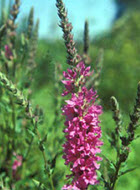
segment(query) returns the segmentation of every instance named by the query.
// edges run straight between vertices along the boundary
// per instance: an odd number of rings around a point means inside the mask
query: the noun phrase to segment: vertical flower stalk
[[[30,44],[29,51],[28,66],[28,70],[27,68],[28,72],[29,72],[35,68],[36,67],[35,58],[36,53],[37,49],[38,35],[39,22],[39,18],[36,23],[35,28],[33,32]]]
[[[34,9],[35,8],[31,7],[28,18],[27,25],[27,30],[25,35],[23,34],[21,35],[22,43],[22,51],[21,60],[20,62],[23,67],[25,67],[28,62],[26,61],[25,61],[28,55],[28,54],[30,55],[30,52],[32,48],[33,50],[32,45],[33,44],[33,46],[35,45],[35,49],[36,48],[36,44],[35,43],[34,45],[33,42],[33,40],[35,31],[36,30],[37,30],[37,34],[37,35],[35,34],[37,37],[38,33],[38,29],[36,29],[36,27],[35,25],[35,30],[34,29]],[[32,55],[31,55],[33,58],[36,56]],[[34,40],[37,41],[37,39]],[[29,53],[27,53],[28,51]]]
[[[83,42],[84,40],[83,54],[83,59],[86,64],[90,64],[91,63],[91,59],[89,55],[88,56],[90,43],[89,36],[89,25],[87,19],[85,22],[84,31],[84,35]]]
[[[16,30],[17,26],[15,22],[17,18],[19,11],[20,4],[20,0],[15,0],[15,2],[13,6],[11,11],[10,12],[10,17],[7,22],[6,25],[7,23],[7,34],[8,38],[11,48],[14,48],[15,44]]]
[[[39,22],[39,18],[36,23],[30,39],[26,39],[28,40],[28,44],[25,45],[28,45],[24,48],[26,48],[26,51],[25,50],[23,56],[22,54],[21,62],[23,62],[25,63],[21,66],[25,67],[26,65],[26,70],[25,74],[23,78],[22,87],[25,86],[23,87],[28,88],[30,87],[32,82],[34,81],[33,72],[37,65],[36,62],[36,56],[38,41],[38,36]],[[30,90],[29,91],[29,95],[31,99],[31,94],[32,94]],[[24,62],[25,58],[27,55],[27,61]],[[28,51],[28,53],[26,53],[27,49]],[[31,12],[30,13],[31,15]]]
[[[90,66],[86,67],[84,61],[81,61],[81,59],[77,52],[73,38],[71,34],[72,29],[72,25],[68,22],[67,13],[64,6],[62,0],[56,0],[57,2],[58,14],[61,20],[61,25],[59,26],[63,29],[65,44],[67,49],[68,57],[68,64],[74,66],[66,71],[68,72],[63,71],[63,75],[65,79],[61,81],[65,85],[65,89],[61,96],[69,95],[72,97],[68,100],[66,100],[66,105],[62,108],[63,114],[66,119],[65,124],[66,128],[64,130],[66,141],[63,146],[64,150],[64,154],[65,164],[70,166],[71,174],[66,176],[68,181],[66,185],[64,185],[63,189],[74,190],[86,190],[90,184],[94,185],[98,183],[96,171],[101,165],[97,162],[102,160],[97,154],[101,152],[100,146],[104,143],[100,140],[101,134],[101,129],[99,125],[99,116],[102,112],[102,107],[95,103],[97,97],[97,93],[92,89],[88,90],[86,87],[86,79],[94,72],[90,72]]]
[[[16,32],[17,24],[15,23],[19,13],[20,4],[20,0],[15,0],[15,1],[10,12],[9,18],[6,23],[6,30],[7,44],[11,50],[14,58],[16,57],[15,46],[16,36]],[[17,64],[15,60],[13,60],[12,67],[12,72],[11,72],[14,79],[16,72],[16,68]]]
[[[127,129],[127,136],[125,137],[121,137],[122,142],[123,146],[127,147],[135,138],[135,131],[139,125],[138,124],[140,117],[140,81],[138,84],[137,91],[137,95],[136,102],[134,106],[133,112],[130,116],[130,122]]]
[[[69,65],[74,65],[78,63],[81,59],[80,55],[77,53],[77,49],[75,48],[75,44],[72,33],[71,34],[72,30],[72,25],[69,21],[67,17],[67,13],[63,2],[62,0],[56,0],[56,5],[58,9],[58,14],[61,20],[60,25],[61,29],[62,27],[63,33],[63,38],[64,38],[67,51],[68,54],[67,61]]]
[[[32,7],[29,14],[28,23],[27,35],[27,39],[31,39],[33,30],[34,20],[34,8]]]
[[[113,114],[113,118],[116,124],[116,130],[115,131],[117,135],[118,135],[121,130],[122,126],[122,121],[121,117],[122,117],[120,112],[119,105],[118,101],[117,100],[113,95],[111,98],[111,106]]]
[[[134,109],[132,114],[130,116],[130,121],[127,132],[128,132],[128,140],[127,138],[128,143],[125,144],[129,144],[130,143],[134,140],[135,136],[135,131],[138,126],[138,122],[140,118],[140,83],[139,81],[137,89],[137,93],[136,104],[134,105]]]
[[[71,98],[68,100],[66,100],[66,105],[62,108],[63,114],[66,118],[65,124],[66,128],[64,131],[66,139],[64,146],[63,144],[64,150],[64,154],[63,158],[65,159],[65,164],[70,165],[71,175],[68,175],[67,178],[72,180],[62,188],[64,189],[75,190],[83,190],[87,189],[90,184],[94,185],[98,183],[96,171],[101,165],[97,162],[102,160],[97,154],[101,152],[100,148],[103,143],[100,139],[101,135],[101,129],[99,125],[100,121],[99,120],[99,116],[102,112],[102,107],[95,103],[97,96],[96,92],[91,89],[89,91],[85,86],[87,76],[88,78],[91,74],[90,67],[85,67],[84,62],[80,62],[77,66],[72,69],[68,69],[66,73],[65,71],[63,74],[66,80],[62,81],[65,86],[65,90],[62,95],[64,96],[71,93]]]
[[[84,35],[84,53],[87,54],[88,54],[89,46],[89,28],[88,21],[85,21]]]
[[[115,131],[111,133],[112,138],[111,143],[111,145],[115,147],[117,151],[117,155],[119,158],[120,150],[120,134],[122,130],[122,118],[121,113],[119,108],[119,104],[117,100],[113,95],[110,100],[111,102],[111,107],[113,114],[113,118],[115,122],[116,126]]]

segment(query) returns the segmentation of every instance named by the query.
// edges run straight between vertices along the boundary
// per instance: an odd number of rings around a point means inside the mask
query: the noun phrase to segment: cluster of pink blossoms
[[[75,68],[69,69],[65,72],[63,74],[66,79],[62,81],[65,85],[66,89],[62,95],[71,94],[71,99],[66,101],[67,104],[62,109],[63,113],[66,117],[65,125],[68,127],[64,131],[67,140],[63,146],[64,148],[64,154],[63,158],[65,159],[65,164],[70,165],[70,169],[72,174],[67,176],[68,179],[72,179],[73,180],[62,188],[65,190],[86,190],[89,184],[94,185],[98,183],[97,177],[96,170],[98,170],[100,166],[97,162],[103,159],[96,155],[96,154],[101,152],[100,147],[103,143],[99,139],[101,136],[101,129],[99,126],[99,116],[102,112],[102,107],[94,103],[97,97],[96,93],[92,89],[88,90],[85,86],[86,78],[87,76],[91,75],[90,67],[85,67],[85,64],[81,61]]]

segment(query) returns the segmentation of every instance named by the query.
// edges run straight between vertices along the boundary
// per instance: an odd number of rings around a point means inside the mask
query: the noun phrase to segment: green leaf
[[[36,186],[37,187],[39,188],[37,189],[44,190],[46,189],[44,185],[45,184],[43,184],[39,181],[35,179],[32,179],[33,182]]]
[[[47,141],[47,134],[45,134],[45,135],[41,141],[41,143],[43,143]]]
[[[23,33],[21,35],[21,42],[24,47],[25,44],[25,37]]]
[[[115,163],[114,165],[113,161],[109,160],[105,155],[101,154],[101,155],[107,162],[110,166],[110,168],[114,169],[115,167]]]
[[[32,179],[34,184],[37,186],[39,186],[40,182],[38,180],[34,179]]]
[[[122,172],[120,172],[119,177],[129,172],[131,172],[138,168],[139,167],[136,167],[128,169],[126,171]]]
[[[35,133],[29,129],[27,129],[30,135],[34,137],[35,135]]]

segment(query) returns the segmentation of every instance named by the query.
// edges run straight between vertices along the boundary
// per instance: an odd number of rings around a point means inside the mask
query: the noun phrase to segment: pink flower
[[[17,160],[15,160],[12,166],[13,171],[14,170],[17,170],[19,166],[20,167],[22,164],[22,157],[21,156],[17,156]]]
[[[90,67],[87,67],[86,69],[84,62],[80,62],[75,68],[72,69],[74,70],[68,69],[66,73],[64,70],[63,75],[64,76],[66,80],[62,80],[62,82],[65,86],[66,90],[64,90],[63,94],[62,92],[62,96],[64,96],[70,93],[74,93],[76,89],[77,88],[81,85],[84,85],[85,83],[85,79],[86,77],[91,75],[93,73],[91,72],[90,71]]]
[[[11,50],[9,46],[7,45],[5,45],[5,56],[7,59],[11,59],[13,55]]]
[[[17,175],[18,168],[22,166],[22,162],[23,158],[22,156],[18,155],[15,153],[12,154],[16,157],[16,158],[13,163],[12,168],[12,174],[14,179],[19,180],[19,176],[18,178]]]
[[[66,140],[65,144],[63,145],[64,153],[63,157],[66,165],[70,165],[70,169],[72,174],[67,176],[67,179],[72,179],[71,183],[69,183],[63,187],[63,189],[74,190],[86,190],[89,184],[94,185],[98,183],[96,171],[100,168],[100,164],[97,162],[102,160],[97,154],[101,153],[100,146],[104,143],[100,140],[101,134],[101,129],[99,125],[100,121],[99,120],[99,116],[102,112],[102,107],[95,103],[97,97],[96,92],[91,89],[89,91],[85,86],[85,81],[86,83],[85,77],[87,77],[91,74],[90,71],[90,67],[86,68],[84,63],[80,62],[76,67],[71,70],[69,68],[68,71],[63,73],[65,78],[68,79],[63,81],[65,85],[66,90],[67,94],[71,93],[71,98],[68,100],[66,100],[66,105],[62,108],[63,114],[66,118],[65,125],[67,128],[64,129]]]

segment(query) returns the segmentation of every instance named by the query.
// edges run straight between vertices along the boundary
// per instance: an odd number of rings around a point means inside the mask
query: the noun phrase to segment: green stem
[[[41,151],[43,156],[44,162],[44,166],[46,170],[47,167],[47,160],[45,152],[45,150],[40,148]],[[41,137],[39,131],[37,130],[37,126],[36,127],[36,133],[39,140],[40,141],[41,141]],[[36,121],[36,126],[37,124],[37,123]]]
[[[55,187],[54,187],[52,175],[51,174],[50,179],[52,190],[55,190]]]
[[[113,180],[111,187],[111,189],[109,190],[114,190],[115,185],[118,178],[118,174],[121,166],[121,162],[122,164],[121,160],[119,160],[116,165],[116,170]]]
[[[10,95],[10,100],[12,108],[12,117],[13,129],[15,135],[16,129],[16,120],[15,107],[12,97]],[[12,144],[13,150],[15,149],[15,139],[14,137]]]
[[[27,157],[28,157],[29,153],[31,149],[32,143],[33,145],[34,136],[32,136],[31,140],[28,147],[27,151],[23,159],[23,162],[25,162]]]

